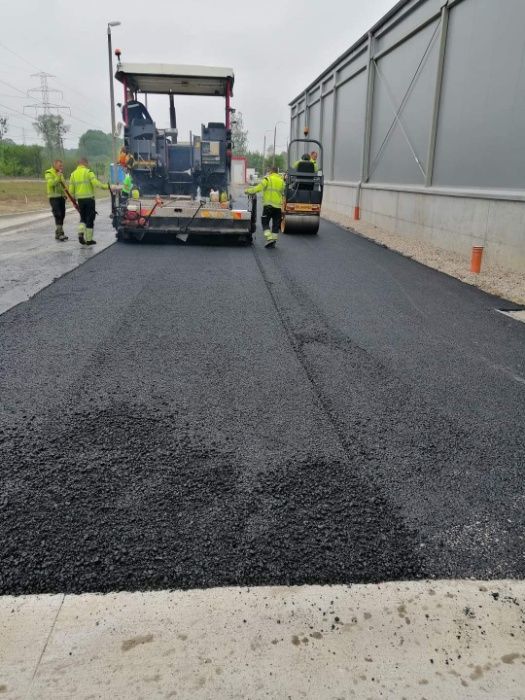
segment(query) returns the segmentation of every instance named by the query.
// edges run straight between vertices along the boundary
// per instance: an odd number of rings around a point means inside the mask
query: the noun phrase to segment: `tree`
[[[8,117],[4,116],[0,116],[0,141],[3,141],[6,133],[7,133],[8,129]]]
[[[79,140],[79,150],[81,154],[89,157],[102,156],[112,157],[112,139],[111,134],[107,134],[100,130],[91,130],[91,129],[82,134]]]
[[[264,175],[273,162],[273,148],[271,145],[267,150],[266,156],[263,164],[263,157],[261,152],[246,152],[247,163],[247,167],[255,169],[259,174]],[[276,167],[281,171],[286,170],[287,164],[286,165],[287,155],[285,151],[279,154],[276,154],[275,161]]]
[[[247,167],[254,168],[257,172],[261,174],[263,169],[262,167],[263,163],[263,158],[261,152],[251,151],[246,152],[247,163]]]
[[[34,124],[35,130],[42,136],[49,158],[63,153],[64,148],[63,141],[65,134],[69,131],[70,127],[64,124],[62,115],[44,114],[40,114]]]
[[[248,131],[244,129],[242,112],[237,112],[234,119],[232,121],[232,142],[233,146],[232,149],[233,155],[243,156],[247,153],[248,139]]]

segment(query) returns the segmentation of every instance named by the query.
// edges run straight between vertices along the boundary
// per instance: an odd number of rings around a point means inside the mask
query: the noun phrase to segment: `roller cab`
[[[304,138],[290,141],[288,152],[288,169],[286,177],[285,195],[281,228],[283,233],[290,233],[317,234],[319,227],[324,184],[324,179],[322,171],[323,157],[323,151],[321,143],[315,140]],[[318,152],[317,164],[310,160],[303,160],[301,156],[314,150]]]

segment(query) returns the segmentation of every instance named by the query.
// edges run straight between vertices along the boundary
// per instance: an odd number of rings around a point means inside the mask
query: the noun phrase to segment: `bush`
[[[28,146],[6,143],[0,141],[0,175],[9,176],[17,176],[34,177],[43,178],[43,168],[42,147],[34,145]]]

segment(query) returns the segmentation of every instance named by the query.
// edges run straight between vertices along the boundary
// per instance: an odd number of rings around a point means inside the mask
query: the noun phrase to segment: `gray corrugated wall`
[[[308,90],[308,108],[304,109],[304,94],[292,102],[292,136],[302,136],[305,120],[310,128],[310,136],[322,140],[325,154],[324,171],[329,180],[348,182],[363,180],[373,183],[479,189],[523,190],[525,186],[525,0],[448,0],[413,0],[398,9],[398,13],[377,28],[372,39],[374,63],[367,69],[368,40],[364,40],[320,77]],[[369,169],[364,154],[368,70],[373,71]],[[444,45],[443,79],[440,100],[435,100],[440,48]],[[429,170],[431,135],[434,112],[437,126],[434,168]],[[446,3],[448,10],[448,29],[443,33],[441,8]]]

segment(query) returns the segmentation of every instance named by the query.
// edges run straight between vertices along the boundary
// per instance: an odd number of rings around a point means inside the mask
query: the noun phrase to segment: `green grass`
[[[46,195],[45,181],[17,180],[0,180],[0,214],[16,213],[21,212],[44,208],[49,205],[48,199]]]
[[[0,179],[0,214],[8,214],[21,213],[39,209],[44,209],[49,207],[49,201],[47,197],[45,181],[41,181],[18,179]],[[97,198],[103,198],[110,195],[106,192],[101,190],[97,192]]]

